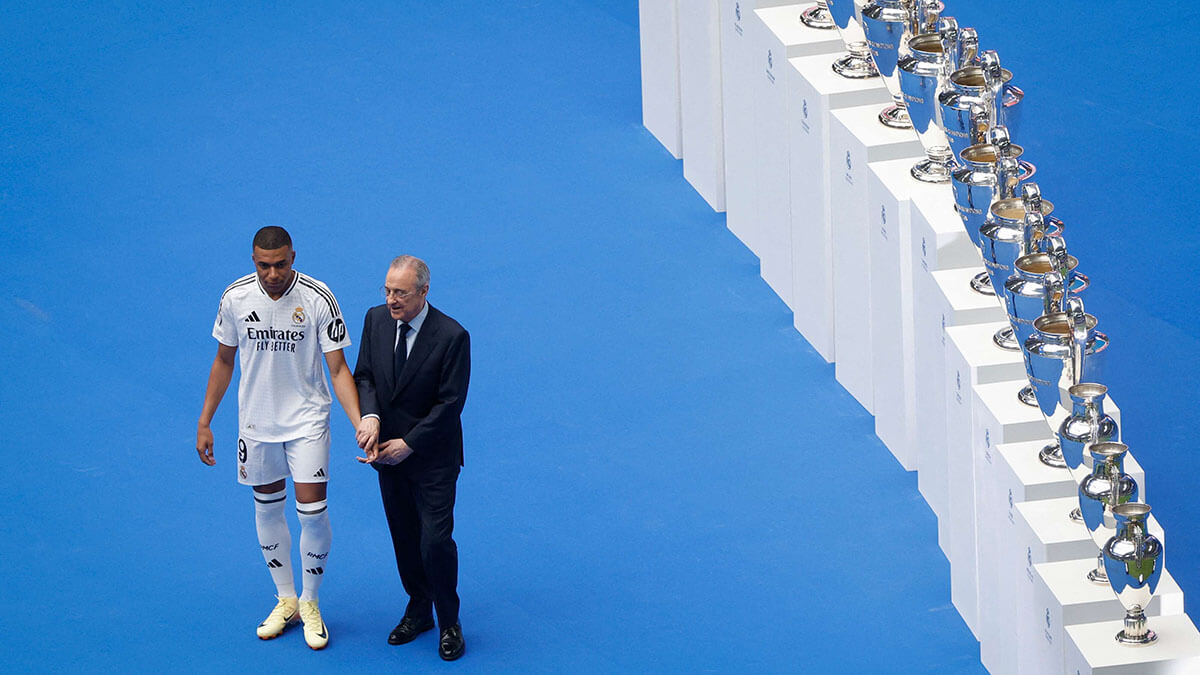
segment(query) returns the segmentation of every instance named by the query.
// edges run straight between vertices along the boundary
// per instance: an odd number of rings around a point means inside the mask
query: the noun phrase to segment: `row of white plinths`
[[[1027,382],[1021,354],[998,349],[990,338],[1007,320],[998,299],[971,291],[968,281],[984,267],[954,208],[950,185],[920,184],[908,172],[923,153],[914,131],[884,128],[876,117],[889,96],[881,79],[845,80],[830,69],[844,48],[837,30],[812,30],[798,20],[810,5],[748,0],[640,0],[644,122],[683,164],[685,177],[715,209],[726,208],[728,228],[760,258],[762,277],[794,313],[794,325],[823,358],[835,364],[836,379],[874,417],[877,435],[905,469],[918,471],[918,488],[938,518],[938,543],[951,564],[951,600],[980,644],[982,662],[991,673],[1121,673],[1200,672],[1200,634],[1183,611],[1183,592],[1166,571],[1148,613],[1159,642],[1139,649],[1115,642],[1125,612],[1110,588],[1086,580],[1098,551],[1085,527],[1068,519],[1078,491],[1067,470],[1042,466],[1036,455],[1053,437],[1038,410],[1018,402],[1017,391]],[[1146,477],[1131,455],[1125,467],[1148,496]],[[1156,521],[1150,527],[1163,541],[1169,562],[1171,546]],[[1119,406],[1110,399],[1105,409],[1121,423]]]

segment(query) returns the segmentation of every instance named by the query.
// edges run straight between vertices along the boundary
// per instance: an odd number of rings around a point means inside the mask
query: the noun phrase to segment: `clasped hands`
[[[379,419],[375,417],[363,417],[357,429],[356,439],[365,456],[355,457],[360,463],[394,465],[398,464],[412,454],[412,450],[403,439],[397,438],[378,443],[380,424]]]

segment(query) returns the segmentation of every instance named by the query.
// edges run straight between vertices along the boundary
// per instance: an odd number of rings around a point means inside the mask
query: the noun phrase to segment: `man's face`
[[[415,318],[423,308],[428,290],[428,286],[417,287],[416,270],[410,266],[399,269],[390,268],[385,279],[385,286],[386,302],[392,318],[401,321],[408,322]]]
[[[278,249],[268,250],[253,246],[252,256],[259,281],[269,295],[276,299],[286,291],[292,280],[293,276],[292,265],[296,255],[289,245]]]

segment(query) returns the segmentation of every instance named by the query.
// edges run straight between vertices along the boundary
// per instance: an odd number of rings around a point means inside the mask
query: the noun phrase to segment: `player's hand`
[[[402,438],[396,438],[379,445],[378,450],[378,456],[375,462],[381,464],[394,465],[398,464],[406,459],[412,454],[412,450]]]
[[[374,417],[364,417],[361,420],[356,432],[356,437],[359,448],[366,450],[373,449],[377,442],[380,428],[380,422],[378,418]]]
[[[215,465],[215,459],[213,453],[214,439],[210,427],[206,425],[199,425],[197,432],[196,449],[199,455],[200,460],[205,464],[210,466]]]
[[[378,447],[375,443],[366,448],[362,448],[365,456],[356,456],[355,458],[361,463],[370,464],[375,462],[378,457]]]

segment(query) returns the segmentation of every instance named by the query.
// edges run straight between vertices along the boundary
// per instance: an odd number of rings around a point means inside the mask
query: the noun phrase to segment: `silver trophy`
[[[863,3],[859,0],[827,0],[826,4],[846,47],[848,54],[836,60],[832,65],[832,69],[841,76],[851,79],[863,79],[875,77],[879,75],[871,55],[862,26],[861,11]]]
[[[862,16],[864,32],[877,68],[893,98],[893,103],[879,113],[879,120],[886,126],[901,129],[912,127],[899,86],[898,72],[898,62],[907,52],[907,40],[914,35],[932,32],[942,6],[937,0],[875,0],[863,7]]]
[[[1115,532],[1116,523],[1112,510],[1123,503],[1137,502],[1139,494],[1138,484],[1124,470],[1124,459],[1128,449],[1125,444],[1114,442],[1104,442],[1091,445],[1088,450],[1093,462],[1093,470],[1079,482],[1078,499],[1081,516],[1098,548],[1102,549]],[[1098,555],[1096,568],[1087,574],[1088,581],[1101,584],[1108,583],[1102,555]]]
[[[1005,306],[1017,345],[1023,344],[1033,334],[1033,322],[1042,315],[1065,311],[1068,296],[1076,296],[1088,287],[1089,279],[1077,271],[1078,261],[1067,253],[1065,242],[1061,236],[1045,238],[1047,244],[1045,253],[1033,253],[1018,257],[1013,266],[1014,272],[1005,283]],[[1020,401],[1032,407],[1037,407],[1031,385],[1027,385],[1017,394]]]
[[[1033,181],[1021,185],[1022,197],[998,200],[991,205],[985,224],[980,229],[981,253],[995,294],[1007,305],[1003,285],[1012,274],[1012,267],[1017,258],[1027,254],[1041,251],[1046,243],[1046,238],[1063,234],[1061,221],[1046,218],[1053,210],[1053,204],[1041,198],[1040,188]],[[1020,348],[1010,325],[996,332],[994,341],[1000,348],[1017,352]]]
[[[1109,584],[1126,610],[1123,629],[1115,637],[1119,643],[1136,646],[1151,645],[1158,637],[1148,628],[1145,612],[1158,586],[1164,565],[1162,542],[1148,532],[1147,525],[1150,509],[1147,504],[1131,503],[1115,507],[1113,511],[1116,521],[1116,533],[1103,547],[1102,553]]]
[[[1010,199],[1015,197],[1018,184],[1029,176],[1022,177],[1017,161],[1023,152],[1023,147],[1010,142],[1006,127],[1000,126],[988,131],[988,142],[971,146],[961,153],[959,165],[951,172],[951,183],[955,199],[955,208],[962,220],[971,240],[982,253],[981,228],[985,223],[992,204],[1001,199]],[[986,272],[982,272],[971,280],[971,288],[981,294],[994,295],[995,291]]]
[[[802,12],[800,19],[803,24],[811,28],[822,30],[834,29],[835,25],[831,16],[825,0],[817,0],[816,5]]]
[[[981,143],[987,130],[998,125],[1006,126],[1011,134],[1017,135],[1024,92],[1011,84],[1012,72],[1000,67],[999,57],[995,51],[989,50],[981,53],[978,64],[965,66],[951,73],[946,86],[938,95],[939,117],[955,157],[971,145]]]
[[[1095,444],[1119,440],[1119,429],[1115,420],[1104,412],[1103,404],[1107,394],[1107,387],[1094,383],[1080,383],[1069,388],[1068,392],[1072,405],[1071,413],[1061,424],[1055,434],[1063,459],[1077,483],[1086,477],[1094,466],[1089,448]],[[1072,520],[1083,522],[1080,508],[1074,508],[1069,515]]]
[[[1094,382],[1098,380],[1109,343],[1108,337],[1096,330],[1097,319],[1084,311],[1083,301],[1077,297],[1069,297],[1067,303],[1067,311],[1044,315],[1034,321],[1034,334],[1024,342],[1022,351],[1027,372],[1039,409],[1052,431],[1059,429],[1071,410],[1067,392],[1070,387],[1081,382]],[[1057,441],[1041,449],[1039,458],[1045,465],[1061,468],[1066,467]]]
[[[939,183],[949,181],[954,164],[950,145],[938,119],[937,95],[951,72],[958,68],[963,58],[973,59],[978,50],[978,36],[973,28],[959,29],[953,17],[941,17],[937,23],[937,32],[913,36],[908,42],[909,53],[898,61],[900,89],[913,127],[917,132],[927,156],[911,168],[912,177],[924,182]]]

